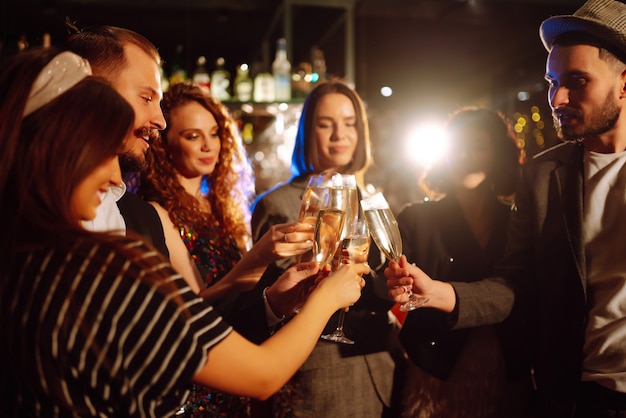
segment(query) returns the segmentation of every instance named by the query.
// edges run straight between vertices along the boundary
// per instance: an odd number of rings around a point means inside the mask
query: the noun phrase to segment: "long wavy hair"
[[[317,160],[315,139],[313,135],[314,118],[320,99],[325,95],[334,93],[346,96],[353,104],[355,111],[358,142],[351,162],[340,171],[346,174],[354,174],[361,178],[372,162],[368,122],[366,112],[362,100],[356,91],[340,80],[330,80],[314,88],[309,94],[305,100],[298,126],[292,158],[291,171],[294,178],[318,173],[322,171]]]
[[[504,200],[510,200],[515,190],[516,184],[520,174],[520,165],[524,162],[525,154],[519,147],[517,138],[512,128],[511,124],[501,112],[488,108],[468,106],[459,109],[450,115],[446,128],[451,137],[462,139],[464,130],[478,130],[487,132],[494,150],[493,168],[491,174],[487,180],[494,194]],[[446,159],[442,159],[432,166],[420,181],[420,185],[430,198],[439,198],[450,192],[452,184]],[[451,143],[449,147],[451,153],[455,153],[455,144]]]
[[[250,217],[250,205],[254,195],[254,180],[253,171],[235,124],[224,105],[196,85],[189,83],[179,83],[170,86],[163,99],[162,106],[169,127],[174,110],[190,102],[198,103],[213,115],[218,126],[218,134],[221,144],[218,162],[212,174],[203,176],[202,181],[203,198],[207,199],[213,213],[224,225],[229,233],[235,238],[240,249],[244,252],[250,237],[249,223]],[[158,202],[168,211],[171,220],[179,228],[182,219],[186,223],[203,222],[204,213],[197,199],[185,191],[178,179],[178,172],[169,155],[168,139],[169,131],[167,128],[162,134],[161,140],[154,141],[147,153],[146,158],[148,168],[142,174],[138,193],[146,199]]]

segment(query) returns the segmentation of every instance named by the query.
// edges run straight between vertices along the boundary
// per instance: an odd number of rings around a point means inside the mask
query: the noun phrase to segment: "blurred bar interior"
[[[48,42],[62,48],[67,33],[64,23],[66,16],[80,27],[106,23],[132,29],[144,35],[158,47],[163,58],[164,82],[176,77],[203,78],[199,69],[203,66],[211,81],[219,62],[230,78],[226,103],[237,119],[251,159],[255,165],[258,193],[289,177],[289,165],[296,125],[304,96],[319,77],[338,76],[352,83],[367,104],[375,163],[365,178],[377,188],[395,196],[396,205],[419,198],[416,180],[427,153],[419,144],[436,142],[435,136],[416,137],[429,126],[438,127],[449,113],[463,105],[485,105],[502,110],[514,123],[520,142],[529,157],[556,141],[546,97],[546,84],[543,78],[546,54],[537,35],[540,22],[551,15],[569,13],[584,2],[579,0],[4,0],[0,8],[0,63],[20,49]],[[250,84],[262,73],[271,73],[277,42],[281,38],[285,38],[287,57],[291,64],[292,88],[290,100],[259,99],[238,95],[236,78],[241,65],[246,64]]]

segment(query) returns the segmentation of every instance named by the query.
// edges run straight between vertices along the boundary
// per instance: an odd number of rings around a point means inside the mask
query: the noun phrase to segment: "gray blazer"
[[[344,330],[349,337],[356,341],[355,345],[338,344],[320,340],[309,358],[295,376],[303,398],[290,405],[295,412],[310,416],[342,417],[346,416],[373,417],[389,416],[394,405],[394,373],[403,369],[396,370],[396,363],[403,360],[397,336],[397,326],[389,320],[388,312],[392,305],[388,298],[384,278],[366,277],[367,283],[358,302],[349,311],[346,316]],[[280,185],[260,196],[255,203],[252,218],[252,234],[255,241],[261,237],[272,224],[297,221],[301,199],[309,178],[300,178]],[[264,275],[260,289],[275,280],[291,260],[268,268],[274,273]],[[337,314],[326,325],[325,333],[333,331],[337,324]]]
[[[572,417],[581,374],[583,340],[587,321],[586,270],[582,241],[583,151],[582,144],[563,143],[538,155],[523,167],[523,178],[516,194],[516,207],[510,218],[505,255],[496,268],[496,277],[472,283],[452,283],[458,296],[458,320],[456,328],[499,322],[507,316],[516,297],[530,297],[532,313],[539,315],[535,325],[536,356],[534,373],[538,394],[538,406],[540,417]]]

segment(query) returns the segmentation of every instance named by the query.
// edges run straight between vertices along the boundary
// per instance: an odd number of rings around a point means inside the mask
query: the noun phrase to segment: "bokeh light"
[[[442,123],[432,122],[428,122],[419,125],[412,129],[408,135],[406,143],[406,150],[410,160],[418,164],[423,168],[427,168],[444,156],[448,146],[448,141],[445,129]]]
[[[392,88],[388,86],[383,86],[380,90],[380,94],[384,97],[388,97],[392,96],[393,92]]]

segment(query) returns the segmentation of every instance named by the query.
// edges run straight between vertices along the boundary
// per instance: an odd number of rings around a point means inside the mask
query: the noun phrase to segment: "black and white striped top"
[[[0,343],[1,347],[0,416],[169,416],[183,403],[192,378],[206,362],[208,350],[229,334],[231,328],[209,305],[195,295],[181,278],[154,252],[145,252],[142,256],[143,268],[109,243],[82,242],[68,252],[50,248],[28,252],[16,260],[4,261],[12,263],[10,280],[2,282],[1,294]],[[166,277],[153,282],[144,279],[157,272]],[[127,240],[124,248],[143,246],[141,242]]]

